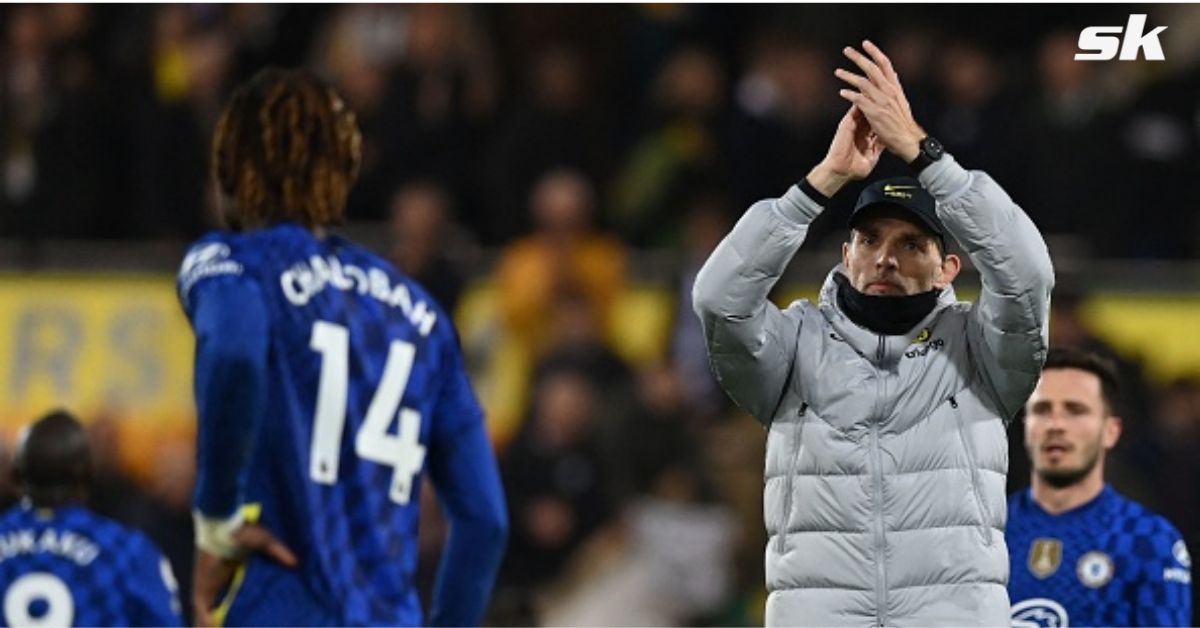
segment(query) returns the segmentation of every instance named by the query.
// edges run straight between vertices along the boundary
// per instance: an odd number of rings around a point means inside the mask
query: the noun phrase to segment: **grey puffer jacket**
[[[769,428],[765,472],[764,516],[770,539],[766,549],[767,625],[1008,625],[1008,560],[1005,542],[1007,449],[1005,422],[1015,414],[1034,387],[1046,352],[1049,299],[1054,277],[1046,246],[1032,222],[986,173],[965,170],[948,155],[920,173],[921,184],[935,196],[939,218],[972,259],[983,280],[978,303],[956,302],[952,288],[945,289],[932,313],[905,335],[882,336],[854,324],[838,308],[831,272],[817,304],[801,299],[782,311],[767,301],[768,293],[801,243],[821,207],[795,186],[782,197],[754,204],[707,261],[694,285],[694,307],[701,318],[714,370],[730,397]]]

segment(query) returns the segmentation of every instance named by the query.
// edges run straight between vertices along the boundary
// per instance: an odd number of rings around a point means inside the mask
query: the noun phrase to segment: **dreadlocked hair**
[[[310,229],[342,222],[348,193],[357,176],[361,159],[361,139],[355,115],[331,86],[310,71],[267,68],[236,89],[216,126],[212,150],[212,173],[228,207],[222,214],[231,228],[240,229],[265,226],[283,221],[295,221]]]

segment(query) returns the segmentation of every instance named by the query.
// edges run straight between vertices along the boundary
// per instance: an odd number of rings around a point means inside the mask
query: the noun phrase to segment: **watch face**
[[[932,160],[940,159],[944,152],[944,148],[938,140],[932,137],[926,137],[921,143],[921,150],[926,156]]]

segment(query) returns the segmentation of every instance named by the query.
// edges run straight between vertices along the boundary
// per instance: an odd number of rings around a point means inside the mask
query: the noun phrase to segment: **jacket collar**
[[[896,364],[910,345],[925,340],[919,337],[924,333],[928,337],[927,330],[931,331],[941,313],[948,307],[956,302],[957,298],[952,285],[945,288],[939,296],[937,303],[931,312],[909,331],[904,334],[891,336],[882,335],[858,325],[849,319],[837,304],[837,283],[834,278],[837,273],[845,276],[843,265],[839,263],[827,276],[821,290],[819,300],[819,308],[840,338],[849,344],[862,356],[878,366],[890,366]]]

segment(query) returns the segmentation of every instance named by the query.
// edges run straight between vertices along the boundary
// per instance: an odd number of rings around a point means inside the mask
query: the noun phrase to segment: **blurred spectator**
[[[0,509],[5,510],[14,505],[20,500],[20,489],[14,482],[13,469],[13,451],[8,442],[0,442]]]
[[[1026,195],[1019,167],[1025,154],[1011,130],[1011,121],[1018,119],[1019,108],[1006,90],[1006,78],[1000,54],[971,41],[959,40],[946,43],[939,48],[936,62],[941,87],[944,91],[943,108],[932,121],[927,131],[939,139],[958,160],[986,171],[1004,186],[1013,198],[1024,199]]]
[[[3,125],[0,129],[3,150],[5,216],[6,228],[21,233],[31,233],[35,228],[28,223],[32,220],[32,206],[38,174],[34,153],[36,136],[44,103],[48,97],[47,54],[42,22],[36,6],[23,6],[9,12],[4,34],[3,79],[3,99],[0,103]]]
[[[1154,424],[1159,468],[1156,492],[1164,496],[1161,507],[1164,515],[1172,518],[1186,539],[1200,539],[1200,511],[1194,500],[1179,498],[1196,493],[1194,479],[1200,476],[1200,458],[1196,454],[1200,449],[1200,378],[1194,376],[1176,379],[1159,392]]]
[[[387,93],[383,106],[381,159],[384,167],[381,173],[392,181],[404,181],[418,177],[436,180],[455,192],[461,207],[474,213],[479,209],[477,179],[471,175],[478,171],[484,130],[492,121],[498,98],[498,88],[489,45],[484,30],[474,21],[473,6],[445,4],[414,4],[405,6],[406,27],[404,56],[400,64],[388,78]],[[482,216],[470,214],[469,224],[478,224]]]
[[[823,52],[800,41],[767,31],[751,41],[752,53],[748,68],[736,84],[735,91],[737,110],[730,161],[736,193],[734,201],[739,207],[747,207],[753,202],[786,189],[801,178],[809,164],[817,162],[824,155],[838,119],[844,111],[833,81],[833,67]]]
[[[611,125],[600,108],[602,104],[592,84],[591,68],[577,47],[556,45],[537,52],[528,64],[528,89],[521,95],[492,136],[487,148],[485,168],[482,174],[486,183],[488,213],[481,222],[482,236],[490,243],[500,243],[528,232],[532,224],[524,207],[532,187],[545,172],[558,168],[572,168],[589,174],[599,181],[607,180],[612,164],[615,137]]]
[[[622,496],[651,493],[662,474],[672,470],[708,467],[701,460],[698,439],[702,427],[701,418],[691,413],[685,403],[684,386],[680,372],[671,363],[661,363],[647,368],[640,374],[638,384],[638,406],[635,412],[629,412],[615,425],[613,443],[608,451],[613,461],[620,461],[620,468],[614,470],[614,480],[624,482]],[[710,499],[713,492],[706,478],[702,475],[695,477],[694,498],[706,500]]]
[[[594,535],[572,560],[569,570],[550,592],[538,614],[545,625],[692,625],[708,623],[725,603],[732,588],[733,552],[738,528],[728,506],[713,503],[716,495],[711,480],[711,466],[697,440],[699,423],[686,411],[679,374],[670,365],[662,364],[647,369],[640,379],[640,410],[622,418],[615,442],[622,448],[608,450],[610,479],[624,484],[619,503],[623,505],[621,516],[610,526]]]
[[[534,368],[534,382],[539,381],[545,374],[568,370],[584,376],[593,390],[604,392],[605,402],[597,406],[593,422],[595,435],[603,454],[610,459],[621,457],[623,447],[628,443],[621,429],[633,411],[635,394],[634,377],[629,365],[606,343],[602,326],[585,293],[569,289],[557,295],[552,307],[550,326],[550,340],[544,355]]]
[[[611,515],[612,506],[602,484],[606,474],[592,436],[598,391],[593,390],[584,374],[571,370],[547,372],[535,385],[535,397],[531,415],[524,428],[505,454],[501,465],[508,499],[512,531],[494,602],[495,613],[506,621],[531,626],[533,598],[541,587],[553,582],[573,552]]]
[[[726,506],[702,500],[698,468],[675,463],[654,476],[649,492],[625,507],[620,522],[594,536],[574,558],[571,572],[562,580],[540,610],[539,615],[542,625],[600,626],[673,626],[710,625],[728,600],[732,589],[733,547],[738,534],[736,521]]]
[[[347,5],[338,9],[323,39],[321,63],[345,91],[359,118],[364,140],[363,162],[359,180],[349,198],[347,214],[351,219],[378,219],[386,215],[388,196],[397,184],[421,178],[436,181],[453,191],[459,206],[475,212],[476,180],[469,175],[479,167],[474,161],[482,142],[482,132],[493,116],[499,94],[485,32],[474,22],[473,8],[463,5],[415,4],[411,5]],[[475,225],[480,217],[473,214],[468,224]]]
[[[122,468],[121,429],[117,419],[107,414],[99,414],[88,425],[92,470],[92,485],[89,490],[89,508],[97,513],[136,528],[145,528],[155,517],[154,506],[149,495]]]
[[[190,619],[193,615],[191,595],[192,591],[193,565],[195,551],[192,512],[192,493],[195,476],[195,464],[194,447],[191,442],[176,440],[162,443],[154,452],[155,464],[155,475],[151,487],[153,516],[143,530],[161,549],[172,565],[178,582],[184,619]]]
[[[426,182],[417,182],[399,189],[392,198],[390,222],[392,239],[390,257],[400,270],[420,283],[452,317],[465,284],[463,273],[450,261],[447,252],[450,246],[451,199],[439,185]]]
[[[151,92],[134,119],[129,120],[138,138],[136,170],[139,176],[134,189],[140,201],[133,229],[136,235],[190,239],[217,223],[205,201],[209,189],[207,171],[210,131],[214,126],[229,83],[232,43],[218,23],[198,5],[163,6],[154,16],[149,53]]]
[[[0,159],[3,171],[0,226],[31,240],[57,236],[119,236],[127,224],[111,193],[106,194],[106,178],[115,174],[106,158],[103,102],[97,89],[97,70],[87,48],[92,8],[83,6],[63,7],[27,5],[13,8],[4,29],[4,49],[0,57]]]
[[[1118,179],[1128,190],[1116,224],[1120,234],[1116,247],[1106,252],[1120,256],[1163,259],[1189,259],[1200,253],[1200,214],[1194,209],[1200,205],[1200,191],[1194,183],[1200,171],[1200,127],[1197,122],[1200,111],[1196,95],[1200,90],[1200,74],[1194,71],[1175,75],[1158,76],[1122,111],[1122,119],[1111,134],[1121,141],[1116,152],[1124,158]],[[1163,208],[1154,213],[1154,220],[1147,220],[1146,212],[1152,208]]]
[[[1039,45],[1037,61],[1039,87],[1022,134],[1028,141],[1022,154],[1028,195],[1022,203],[1038,226],[1052,237],[1077,233],[1092,252],[1111,251],[1119,230],[1116,225],[1124,199],[1122,191],[1111,186],[1096,185],[1097,180],[1119,181],[1117,137],[1099,131],[1111,124],[1103,91],[1097,83],[1096,65],[1075,61],[1077,33],[1064,31],[1051,34]],[[1081,217],[1080,208],[1088,208],[1086,220]]]
[[[141,455],[153,457],[154,485],[149,493],[122,468],[122,441],[121,426],[114,416],[102,414],[93,419],[88,426],[92,470],[88,501],[88,507],[97,513],[144,532],[156,543],[170,563],[180,586],[180,599],[185,620],[191,618],[191,589],[193,546],[191,507],[191,493],[194,475],[194,461],[191,442],[163,442],[159,448]]]
[[[511,243],[501,251],[494,275],[501,352],[496,353],[504,359],[492,362],[493,399],[500,401],[490,406],[489,422],[501,443],[507,442],[520,428],[533,371],[539,361],[554,347],[556,331],[574,333],[594,326],[601,343],[610,347],[616,323],[613,310],[625,286],[625,251],[619,241],[595,229],[591,222],[595,204],[595,192],[587,178],[577,171],[561,169],[548,172],[541,177],[531,195],[530,204],[536,227],[533,233]],[[563,323],[582,322],[580,326],[555,326],[556,304],[574,299],[574,294],[585,300],[589,312],[587,317],[566,316]]]
[[[712,417],[727,406],[728,398],[720,388],[711,370],[700,323],[692,308],[692,287],[699,269],[731,227],[728,199],[723,194],[706,189],[695,194],[686,211],[684,238],[681,259],[681,268],[674,284],[676,299],[670,353],[680,372],[681,383],[685,399],[690,411],[704,417]]]
[[[895,69],[903,81],[906,96],[913,110],[914,118],[920,120],[933,120],[944,97],[939,87],[935,73],[937,67],[936,58],[940,54],[943,37],[934,25],[907,17],[908,21],[897,24],[888,31],[883,47],[887,51]]]
[[[624,80],[636,95],[651,92],[654,84],[664,65],[681,49],[689,47],[702,47],[725,59],[734,58],[740,45],[740,36],[746,25],[758,18],[762,8],[752,5],[744,5],[735,12],[728,11],[717,5],[678,3],[643,3],[629,6],[628,34],[621,43],[627,50],[627,62],[623,72]]]
[[[548,339],[550,306],[558,295],[566,291],[576,291],[586,296],[605,337],[609,339],[613,323],[612,308],[624,285],[625,259],[623,248],[618,241],[595,230],[591,224],[596,194],[586,177],[577,171],[557,170],[543,175],[532,193],[531,208],[537,227],[533,233],[510,244],[503,250],[497,264],[496,278],[500,301],[499,308],[506,331],[517,339],[533,356],[545,350]]]
[[[1160,512],[1177,526],[1184,539],[1193,547],[1200,538],[1200,506],[1196,499],[1195,479],[1200,476],[1200,457],[1196,456],[1200,448],[1200,377],[1193,376],[1176,379],[1159,392],[1154,424],[1156,445],[1155,494],[1160,497]],[[1193,600],[1200,594],[1200,583],[1193,580]]]
[[[654,85],[649,127],[635,142],[614,184],[611,217],[613,223],[632,244],[661,246],[678,239],[678,208],[693,188],[703,183],[713,183],[727,176],[728,168],[725,161],[729,156],[724,73],[719,60],[703,48],[687,47],[679,50],[667,60]]]
[[[403,7],[396,5],[341,5],[334,10],[320,39],[317,64],[339,88],[356,114],[362,134],[362,160],[358,182],[352,190],[347,207],[347,215],[351,220],[383,217],[389,191],[395,189],[396,177],[388,152],[393,141],[391,125],[396,123],[397,114],[384,105],[388,81],[400,63],[407,43],[407,23]]]

